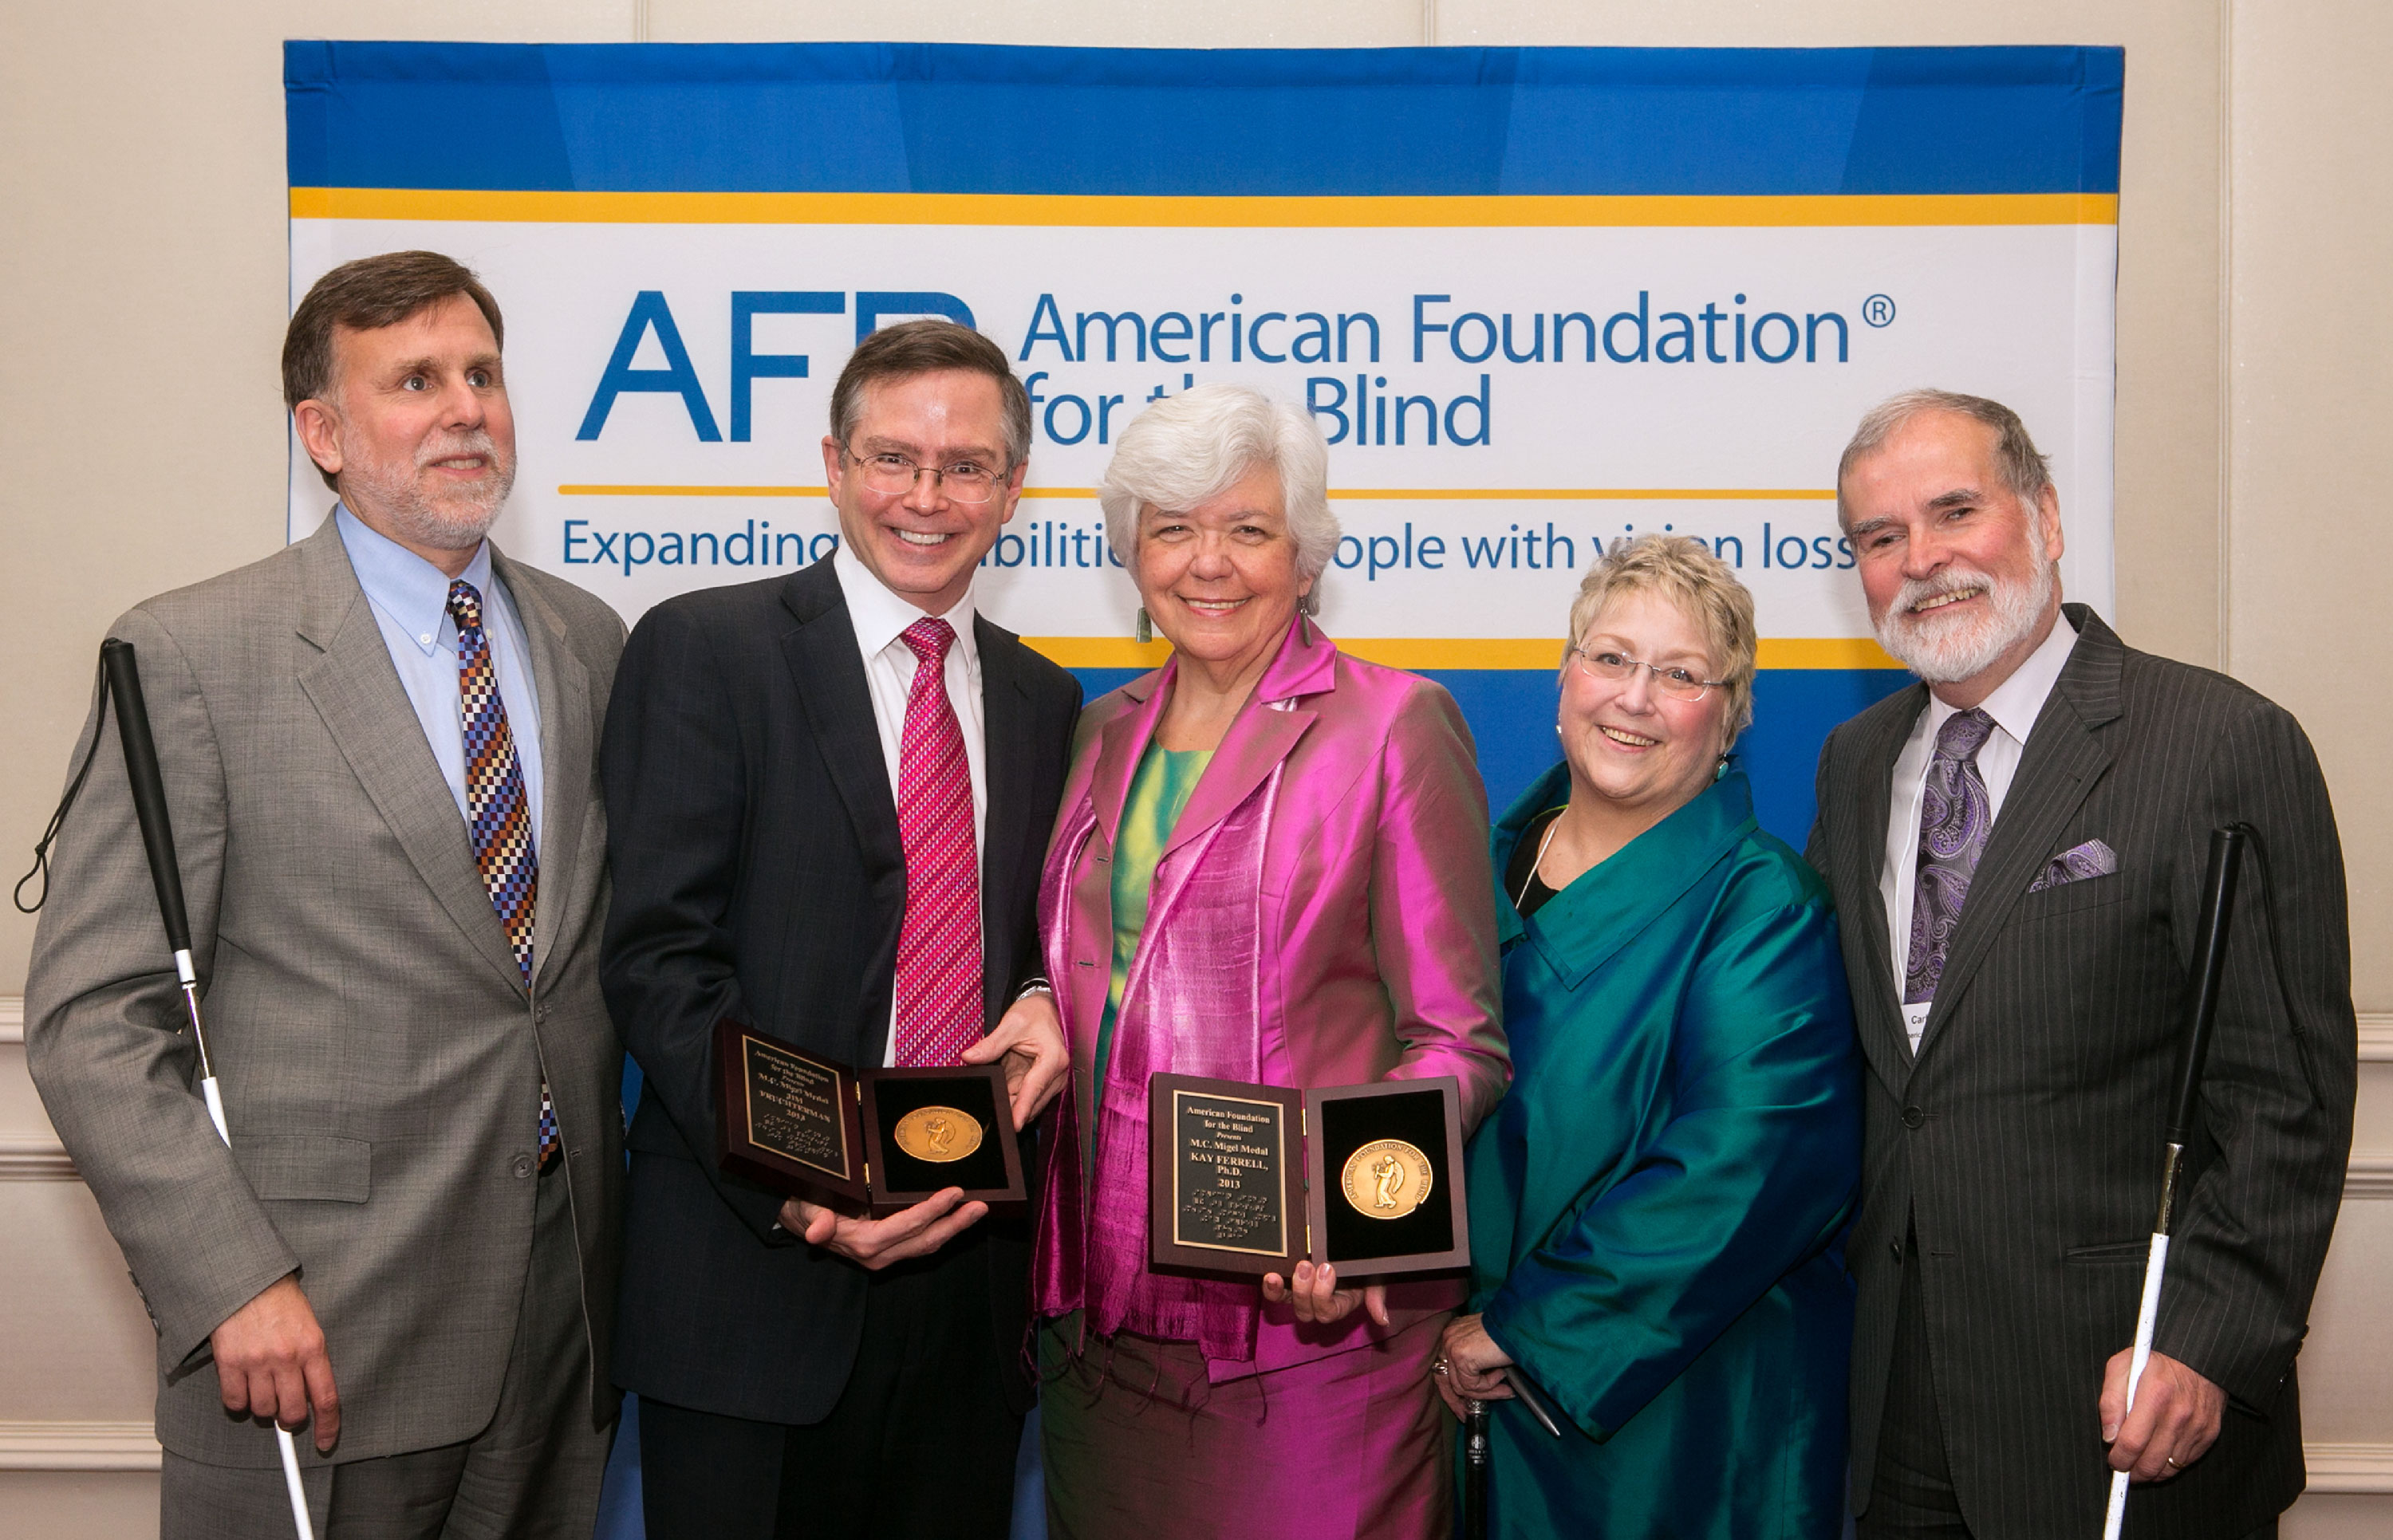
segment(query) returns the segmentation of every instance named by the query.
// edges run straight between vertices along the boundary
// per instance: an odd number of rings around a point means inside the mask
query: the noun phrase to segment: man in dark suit
[[[1893,398],[1865,417],[1839,467],[1839,511],[1881,643],[1923,680],[1837,728],[1823,750],[1810,857],[1835,889],[1867,1076],[1863,1196],[1848,1251],[1859,1295],[1851,1384],[1852,1499],[1862,1534],[2036,1539],[2099,1533],[2112,1469],[2133,1471],[2127,1533],[2221,1539],[2268,1533],[2305,1482],[2294,1362],[2338,1207],[2350,1136],[2357,1058],[2343,865],[2328,794],[2307,738],[2288,713],[2228,677],[2131,650],[2086,606],[2061,604],[2060,502],[2023,424],[2007,407],[1980,398],[1922,390]],[[2131,1413],[2125,1387],[2211,830],[2231,820],[2251,824],[2267,860],[2245,876],[2153,1350]]]
[[[1026,1126],[1059,1088],[1070,1065],[1037,961],[1035,895],[1081,694],[1076,680],[974,612],[971,581],[1019,499],[1030,441],[1029,402],[999,347],[968,328],[927,320],[882,330],[857,346],[835,387],[823,463],[843,531],[836,555],[786,577],[683,595],[648,612],[628,644],[601,750],[616,884],[603,970],[608,1003],[647,1082],[633,1129],[617,1383],[639,1395],[645,1503],[650,1540],[839,1536],[1003,1536],[1028,1383],[1021,1364],[1028,1305],[1027,1234],[951,1189],[884,1220],[856,1220],[725,1174],[717,1166],[711,1032],[725,1014],[852,1065],[1004,1062],[1017,1126]]]

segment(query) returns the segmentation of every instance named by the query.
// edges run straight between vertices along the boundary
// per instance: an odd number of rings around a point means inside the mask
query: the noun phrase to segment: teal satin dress
[[[1499,894],[1505,1021],[1516,1071],[1509,1095],[1473,1137],[1467,1158],[1473,1264],[1472,1311],[1567,1419],[1557,1441],[1513,1402],[1497,1402],[1492,1422],[1491,1534],[1736,1540],[1836,1536],[1841,1533],[1851,1292],[1838,1244],[1856,1194],[1860,1158],[1859,1060],[1827,890],[1798,855],[1756,825],[1746,778],[1733,772],[1524,918]],[[1566,767],[1557,765],[1524,795],[1494,831],[1499,887],[1526,824],[1570,796]]]

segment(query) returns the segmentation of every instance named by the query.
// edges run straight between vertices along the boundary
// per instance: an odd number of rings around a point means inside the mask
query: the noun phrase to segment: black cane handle
[[[2168,1142],[2182,1147],[2190,1142],[2198,1114],[2200,1090],[2219,998],[2240,868],[2252,831],[2243,824],[2230,824],[2213,830],[2196,931],[2191,1011],[2179,1064],[2167,1135]]]
[[[111,637],[101,645],[102,663],[115,704],[131,792],[170,949],[185,955],[190,948],[190,926],[163,777],[142,692],[136,652],[132,645]]]

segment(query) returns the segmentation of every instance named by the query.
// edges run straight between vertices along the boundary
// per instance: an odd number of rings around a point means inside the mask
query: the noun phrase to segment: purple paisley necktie
[[[1941,727],[1923,790],[1917,873],[1907,949],[1904,1002],[1916,1006],[1932,1001],[1973,874],[1984,850],[1993,819],[1989,796],[1975,758],[1993,730],[1994,721],[1983,710],[1974,709],[1955,714]]]

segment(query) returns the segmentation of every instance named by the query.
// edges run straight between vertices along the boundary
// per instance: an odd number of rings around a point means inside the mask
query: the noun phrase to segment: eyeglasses
[[[978,504],[988,501],[1010,470],[995,470],[966,460],[941,466],[925,466],[904,455],[890,452],[857,456],[842,445],[842,456],[861,466],[867,486],[882,495],[902,495],[910,492],[926,473],[952,502]]]
[[[1588,678],[1615,685],[1628,680],[1638,669],[1646,669],[1653,676],[1653,689],[1670,698],[1690,702],[1700,701],[1712,687],[1726,687],[1727,681],[1704,680],[1683,667],[1667,667],[1644,662],[1609,649],[1590,651],[1581,645],[1571,647],[1572,661]]]

